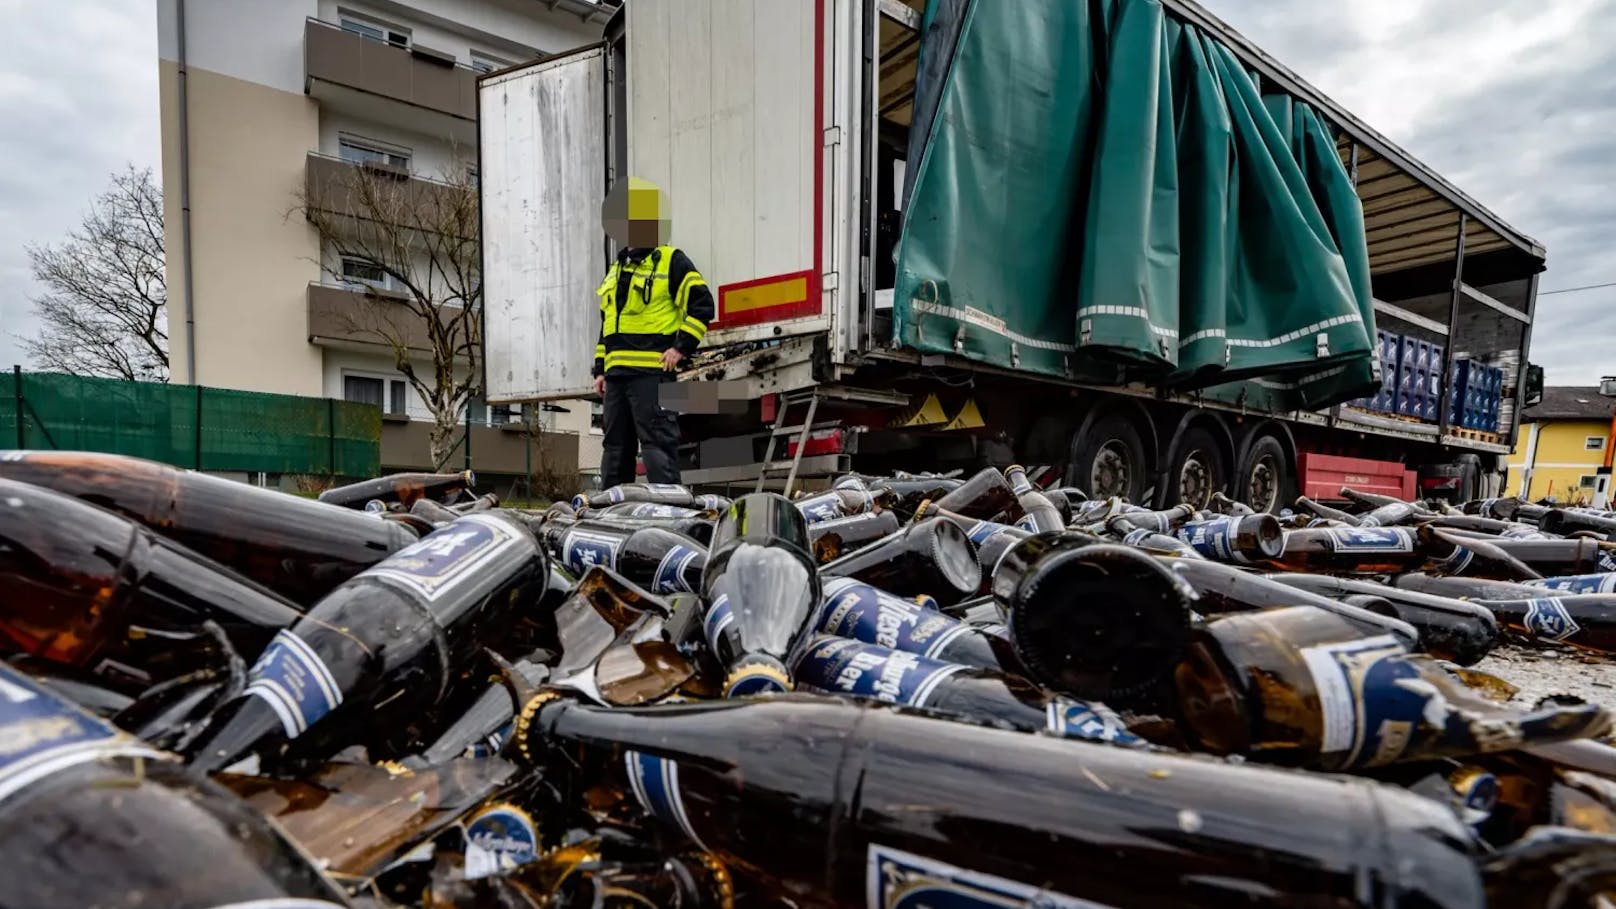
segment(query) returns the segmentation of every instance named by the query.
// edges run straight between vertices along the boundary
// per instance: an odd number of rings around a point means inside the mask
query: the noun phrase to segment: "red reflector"
[[[804,456],[811,456],[842,453],[845,436],[845,429],[826,429],[811,432],[804,451]],[[795,457],[798,447],[798,442],[794,438],[787,446],[786,457]]]

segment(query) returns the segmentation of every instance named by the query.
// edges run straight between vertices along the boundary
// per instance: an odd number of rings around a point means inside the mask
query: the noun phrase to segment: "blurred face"
[[[654,185],[636,178],[618,182],[607,196],[602,209],[603,228],[618,245],[629,247],[647,247],[665,245],[671,236],[671,207],[667,195]]]

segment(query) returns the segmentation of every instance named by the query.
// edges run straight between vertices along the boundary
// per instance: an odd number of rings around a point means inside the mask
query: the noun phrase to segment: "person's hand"
[[[605,375],[598,375],[594,377],[593,384],[594,392],[597,396],[604,396],[605,388]]]
[[[676,348],[669,348],[663,352],[661,359],[662,368],[666,371],[673,371],[681,361],[685,358],[683,353]]]

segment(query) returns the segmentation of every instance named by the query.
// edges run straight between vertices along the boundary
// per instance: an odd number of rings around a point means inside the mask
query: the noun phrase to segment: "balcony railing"
[[[375,163],[355,163],[339,157],[310,151],[306,160],[305,191],[308,207],[364,220],[401,223],[442,234],[451,235],[475,230],[475,188],[466,183],[458,185],[411,173],[407,169]],[[390,182],[382,186],[361,186],[357,181],[379,177],[396,182],[399,192],[394,192]]]
[[[423,47],[399,47],[343,30],[339,25],[312,18],[306,20],[304,43],[306,93],[318,95],[320,86],[329,85],[354,90],[469,121],[476,117],[476,70],[454,61],[452,54]]]

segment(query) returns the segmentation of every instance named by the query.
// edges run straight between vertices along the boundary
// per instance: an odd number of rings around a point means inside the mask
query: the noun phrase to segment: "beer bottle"
[[[457,519],[460,514],[438,502],[428,498],[421,498],[408,507],[411,514],[436,524],[446,523]]]
[[[762,888],[814,905],[909,906],[918,893],[933,906],[1105,905],[1117,909],[1224,904],[1263,909],[1308,905],[1474,909],[1484,902],[1467,828],[1442,804],[1367,780],[1296,774],[1040,736],[840,699],[791,695],[743,701],[625,709],[596,708],[557,697],[527,703],[518,735],[524,754],[569,788],[651,817],[661,830],[750,873]],[[1139,831],[1169,831],[1167,843],[1140,837]]]
[[[148,660],[140,656],[144,629],[198,630],[206,621],[216,622],[239,652],[258,653],[280,630],[302,617],[300,608],[243,577],[119,515],[42,487],[0,478],[0,590],[6,591],[5,608],[0,611],[0,649],[28,654],[93,673],[101,684],[132,694],[155,682]]]
[[[1176,536],[1203,557],[1218,561],[1246,564],[1280,557],[1284,552],[1285,536],[1276,518],[1268,514],[1252,514],[1245,516],[1229,516],[1189,522],[1177,528]]]
[[[437,526],[434,522],[410,512],[389,512],[378,515],[380,520],[396,523],[408,528],[412,535],[416,538],[433,532]]]
[[[1463,509],[1466,514],[1474,514],[1505,521],[1518,521],[1536,524],[1553,509],[1548,506],[1530,504],[1515,498],[1493,498],[1469,502],[1464,505]]]
[[[459,515],[468,514],[491,510],[498,507],[500,503],[499,497],[494,493],[487,493],[467,501],[449,505],[450,510]]]
[[[1486,856],[1482,868],[1487,894],[1487,905],[1517,909],[1569,909],[1573,907],[1596,907],[1609,901],[1609,895],[1616,886],[1616,855],[1608,831],[1586,832],[1557,827],[1543,826],[1528,831],[1523,837]]]
[[[1049,488],[1044,492],[1056,505],[1060,509],[1064,500],[1063,518],[1070,524],[1073,515],[1080,505],[1089,500],[1089,496],[1082,490],[1076,487],[1068,486]]]
[[[820,578],[809,550],[807,526],[801,512],[785,497],[771,493],[755,493],[738,498],[719,519],[703,578],[702,593],[708,604],[703,630],[711,652],[726,674],[721,691],[726,698],[791,689],[793,683],[788,669],[806,647],[821,600]]]
[[[1533,525],[1484,517],[1477,515],[1461,515],[1437,515],[1421,521],[1434,527],[1499,536],[1509,533],[1538,533],[1537,528]]]
[[[1069,513],[1069,503],[1065,514],[1050,498],[1036,488],[1026,476],[1025,468],[1018,464],[1006,468],[1004,475],[1017,498],[1023,517],[1016,525],[1033,532],[1054,532],[1066,529],[1066,518]]]
[[[1347,526],[1355,527],[1360,525],[1360,517],[1325,505],[1302,495],[1294,501],[1297,508],[1318,518],[1338,522]]]
[[[992,574],[1005,550],[1019,541],[1032,535],[1030,531],[1011,525],[969,518],[940,508],[934,503],[929,501],[922,504],[915,514],[916,521],[937,517],[948,519],[965,532],[968,538],[975,547],[978,565],[982,573],[982,580],[978,590],[985,592]]]
[[[425,499],[448,501],[475,486],[475,476],[471,469],[456,473],[400,473],[328,489],[318,496],[319,501],[347,508],[362,508],[371,500],[397,504],[409,509],[415,502]]]
[[[900,525],[896,513],[891,510],[882,510],[809,524],[808,529],[809,538],[817,561],[822,564],[877,540],[885,538],[899,531]]]
[[[1616,593],[1616,572],[1599,572],[1601,573],[1550,577],[1523,582],[1525,586],[1536,588],[1540,591],[1545,589],[1559,592],[1563,594],[1603,594]]]
[[[1280,573],[1267,576],[1276,582],[1357,605],[1351,598],[1367,596],[1390,602],[1397,616],[1419,632],[1419,650],[1465,667],[1481,661],[1497,642],[1499,635],[1498,623],[1492,612],[1480,605],[1456,599],[1394,588],[1361,580],[1309,574]]]
[[[875,496],[868,489],[841,487],[803,498],[795,502],[795,506],[802,512],[806,521],[810,524],[866,513],[875,509],[877,504]]]
[[[1397,588],[1459,599],[1531,599],[1542,595],[1542,588],[1522,583],[1499,581],[1467,577],[1446,577],[1415,572],[1399,575],[1391,583]]]
[[[1209,498],[1207,510],[1223,515],[1240,517],[1252,515],[1258,513],[1247,504],[1231,499],[1221,491],[1214,491]]]
[[[1269,578],[1232,566],[1207,560],[1174,559],[1168,563],[1174,572],[1185,579],[1198,594],[1197,610],[1204,613],[1243,612],[1301,605],[1307,605],[1330,612],[1348,622],[1365,635],[1390,635],[1409,649],[1416,649],[1420,640],[1417,630],[1397,617],[1395,607],[1384,599],[1376,609],[1343,603],[1320,595],[1285,585]]]
[[[895,479],[872,481],[869,487],[873,493],[887,498],[890,503],[888,507],[906,521],[911,517],[922,502],[939,498],[960,487],[963,483],[956,479],[933,478]]]
[[[1365,637],[1337,616],[1309,606],[1218,616],[1199,627],[1175,678],[1183,720],[1201,749],[1218,754],[1243,754],[1257,760],[1329,770],[1380,766],[1398,761],[1475,754],[1519,748],[1522,743],[1540,743],[1602,735],[1610,726],[1610,715],[1595,705],[1553,706],[1528,712],[1515,711],[1486,701],[1424,657],[1411,654],[1391,636]]]
[[[294,746],[323,756],[354,741],[355,733],[396,734],[398,721],[442,698],[449,684],[492,637],[506,632],[505,624],[538,600],[549,578],[546,553],[519,520],[499,511],[464,516],[352,579],[317,604],[306,616],[279,634],[258,658],[245,691],[218,711],[190,750],[194,765],[208,772],[224,768],[252,752],[267,760],[280,757]]]
[[[1163,511],[1126,511],[1125,516],[1135,527],[1168,534],[1174,533],[1179,526],[1195,517],[1196,509],[1191,505],[1185,503]]]
[[[1477,605],[1490,610],[1505,627],[1532,640],[1561,643],[1596,652],[1616,653],[1616,596],[1607,593],[1540,597],[1529,599],[1486,599],[1477,601]]]
[[[1285,534],[1283,554],[1278,558],[1265,561],[1276,569],[1293,571],[1377,574],[1394,573],[1414,569],[1425,563],[1427,558],[1412,530],[1398,527],[1348,527],[1293,530]]]
[[[929,598],[905,599],[850,578],[828,578],[823,582],[824,599],[815,626],[822,633],[869,643],[949,663],[1018,674],[1024,671],[1008,641],[987,631],[942,613]]]
[[[1553,509],[1544,514],[1538,521],[1539,528],[1545,532],[1564,535],[1579,531],[1591,531],[1607,539],[1616,539],[1616,519],[1598,515],[1561,509]]]
[[[367,567],[417,540],[409,529],[355,511],[141,459],[109,454],[47,451],[0,452],[0,477],[55,490],[120,514],[238,572],[304,607]]]
[[[1010,640],[1030,679],[1054,691],[1085,699],[1120,700],[1139,694],[1172,671],[1187,641],[1194,590],[1162,561],[1130,547],[1090,541],[1074,534],[1041,534],[1018,542],[1005,553],[992,579],[992,594],[1008,608]]]
[[[631,528],[594,521],[581,521],[567,527],[558,528],[551,554],[572,573],[580,576],[596,565],[603,565],[618,572],[633,583],[658,594],[699,591],[707,557],[705,547],[692,538],[656,526]],[[547,547],[551,538],[547,532]]]
[[[625,519],[629,520],[650,519],[698,519],[710,521],[717,516],[714,512],[688,507],[669,505],[651,502],[628,502],[619,504],[610,505],[600,509],[588,509],[587,518]]]
[[[1374,527],[1391,526],[1407,524],[1426,513],[1411,503],[1399,501],[1379,506],[1359,516],[1358,527]]]
[[[730,500],[714,495],[698,495],[682,485],[672,484],[624,484],[596,493],[582,493],[573,497],[572,504],[575,509],[590,508],[602,508],[619,503],[651,503],[717,511],[722,510],[728,506]]]
[[[925,709],[939,714],[1032,732],[1046,732],[1060,737],[1089,739],[1143,747],[1144,741],[1129,730],[1125,722],[1105,705],[1049,696],[1023,678],[987,667],[973,667],[865,641],[827,635],[817,636],[795,667],[800,690],[848,696]]]
[[[312,860],[265,818],[217,784],[79,709],[76,705],[6,665],[0,663],[0,729],[5,730],[7,746],[0,754],[0,869],[6,882],[4,904],[33,909],[80,909],[93,906],[140,905],[195,909],[244,904],[334,909],[349,905],[342,891],[317,870]]]
[[[1339,491],[1340,496],[1355,503],[1370,512],[1381,508],[1403,506],[1407,506],[1413,514],[1428,516],[1432,514],[1430,510],[1419,504],[1382,494],[1358,490],[1344,485]]]
[[[1133,524],[1128,515],[1118,515],[1109,518],[1105,525],[1110,534],[1124,544],[1161,554],[1170,554],[1178,557],[1200,559],[1205,557],[1191,545],[1178,537],[1165,534],[1146,528],[1140,528]]]
[[[964,532],[947,518],[929,517],[910,525],[901,532],[846,554],[822,566],[821,573],[827,577],[852,577],[901,596],[929,595],[945,606],[952,605],[980,590],[982,578],[975,550]]]
[[[1002,515],[1019,516],[1020,505],[1015,493],[1003,474],[995,468],[989,467],[981,470],[956,488],[932,500],[939,508],[969,517],[995,521]]]
[[[1489,545],[1509,554],[1542,576],[1559,576],[1616,571],[1616,545],[1584,538],[1533,540],[1506,539],[1501,537],[1484,541]],[[1456,540],[1461,545],[1474,549],[1470,542]]]
[[[1088,528],[1103,525],[1113,517],[1120,515],[1131,515],[1144,510],[1131,507],[1118,497],[1112,497],[1104,500],[1091,500],[1077,504],[1074,508],[1069,526]]]
[[[575,519],[555,514],[544,520],[540,533],[546,540],[548,545],[568,528],[577,524],[593,528],[614,528],[619,530],[630,531],[648,527],[654,527],[690,538],[705,547],[709,545],[712,538],[714,522],[700,517],[642,517],[629,518],[618,516],[599,516],[592,514],[588,517]],[[559,551],[552,546],[552,554],[559,556]]]
[[[1427,571],[1450,576],[1468,576],[1500,580],[1515,581],[1534,579],[1542,576],[1538,572],[1498,545],[1501,539],[1458,535],[1463,532],[1422,525],[1415,530],[1421,547],[1430,558],[1425,567]]]
[[[417,770],[444,764],[458,757],[488,757],[498,755],[511,738],[517,705],[510,687],[501,680],[489,684],[473,704],[424,749],[403,759],[400,763],[408,769]],[[551,675],[549,665],[557,657],[549,651],[539,650],[512,664],[506,663],[500,667],[505,672],[519,673],[526,684],[536,688],[545,684]]]

